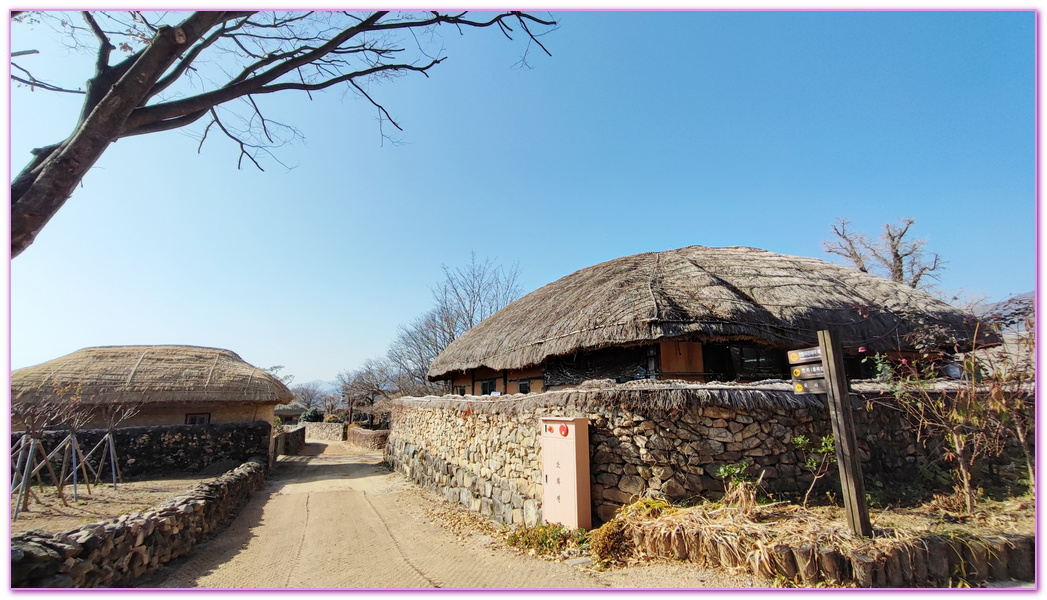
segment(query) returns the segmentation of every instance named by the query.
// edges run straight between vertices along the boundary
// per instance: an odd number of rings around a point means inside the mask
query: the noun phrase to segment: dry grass
[[[30,500],[27,511],[20,512],[17,520],[11,522],[11,533],[15,534],[35,529],[58,533],[77,528],[84,524],[107,520],[126,514],[143,511],[190,491],[198,484],[218,476],[239,464],[217,463],[197,474],[138,480],[128,480],[113,487],[109,482],[91,486],[91,494],[87,493],[86,486],[79,484],[78,501],[73,501],[72,486],[68,485],[64,487],[65,505],[61,500],[53,486],[32,487],[36,498]],[[12,494],[11,507],[15,502],[16,494]]]
[[[806,509],[792,503],[757,504],[747,485],[735,485],[720,502],[653,512],[644,506],[645,500],[622,508],[612,521],[590,533],[591,551],[598,560],[611,564],[620,564],[630,558],[656,558],[677,553],[680,560],[688,559],[707,567],[741,567],[767,579],[775,579],[775,550],[780,547],[799,548],[805,547],[828,548],[844,554],[880,552],[888,554],[897,546],[912,546],[928,535],[965,538],[1006,534],[1032,535],[1035,531],[1035,503],[1028,499],[1014,499],[1003,502],[984,501],[973,515],[964,516],[944,509],[935,501],[912,509],[887,509],[873,513],[874,536],[870,539],[855,538],[848,529],[842,507],[816,507]],[[657,546],[657,540],[673,540],[671,547]]]

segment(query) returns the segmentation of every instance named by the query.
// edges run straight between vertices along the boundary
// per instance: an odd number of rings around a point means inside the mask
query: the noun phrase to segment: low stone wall
[[[305,434],[306,439],[310,439],[334,441],[344,441],[346,438],[346,423],[314,423],[310,422],[305,424],[306,431]]]
[[[831,432],[827,411],[816,397],[793,395],[786,383],[767,383],[758,388],[726,385],[604,384],[597,382],[588,387],[535,394],[492,397],[434,397],[401,399],[395,402],[385,460],[419,484],[495,520],[515,525],[539,523],[542,494],[539,419],[544,416],[589,417],[590,488],[595,523],[607,521],[621,505],[631,502],[650,489],[672,498],[723,495],[723,482],[714,475],[721,464],[745,462],[752,477],[763,476],[762,486],[772,491],[805,490],[812,477],[802,466],[806,457],[791,441],[801,434],[813,441]],[[863,394],[851,396],[864,474],[890,473],[893,481],[907,473],[915,477],[916,467],[928,461],[928,450],[917,441],[915,429],[895,410],[883,407],[868,410]]]
[[[292,428],[284,429],[275,434],[273,440],[273,461],[277,456],[284,455],[299,455],[305,443],[305,426],[299,426]]]
[[[306,433],[306,428],[302,424],[292,429],[284,431],[285,441],[284,454],[289,455],[299,455],[305,445]]]
[[[262,485],[265,475],[265,459],[258,457],[215,479],[200,484],[192,491],[146,511],[124,515],[112,520],[89,524],[61,533],[52,534],[40,531],[33,531],[13,536],[11,542],[11,586],[57,588],[80,587],[115,587],[128,584],[134,579],[187,552],[208,533],[238,511],[252,493]]]
[[[371,430],[358,427],[349,427],[347,431],[347,441],[358,446],[369,449],[380,450],[384,448],[388,440],[389,430]]]
[[[247,423],[234,423],[199,425],[174,425],[120,428],[114,431],[118,464],[123,477],[132,477],[143,474],[199,471],[213,463],[225,461],[242,462],[253,456],[268,456],[270,449],[271,424],[262,421]],[[78,443],[84,453],[90,452],[105,435],[106,430],[86,430],[78,434]],[[48,454],[67,436],[66,431],[48,431],[40,438]],[[89,459],[88,463],[97,468],[103,449],[99,447]],[[62,457],[51,459],[56,473],[61,469]],[[21,433],[11,433],[12,447],[20,437]],[[42,474],[47,477],[46,468]]]

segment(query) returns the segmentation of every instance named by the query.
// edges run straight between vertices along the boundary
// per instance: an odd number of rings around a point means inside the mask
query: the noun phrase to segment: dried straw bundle
[[[616,384],[611,380],[589,380],[575,388],[550,391],[536,394],[518,394],[502,396],[444,396],[406,397],[393,400],[394,404],[407,407],[449,409],[482,414],[529,414],[541,408],[557,408],[566,413],[576,412],[582,414],[599,407],[619,407],[626,410],[642,409],[653,412],[666,412],[686,410],[692,407],[717,406],[730,409],[786,411],[804,408],[819,409],[824,405],[815,395],[795,395],[787,382],[774,380],[745,384],[642,380]]]

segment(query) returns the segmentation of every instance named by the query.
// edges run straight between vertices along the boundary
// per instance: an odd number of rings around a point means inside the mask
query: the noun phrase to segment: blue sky
[[[524,47],[492,31],[442,32],[438,41],[448,58],[429,77],[405,77],[370,88],[404,128],[400,144],[382,143],[373,107],[340,91],[265,97],[263,107],[270,117],[301,129],[305,140],[275,151],[290,170],[268,159],[265,172],[236,168],[237,148],[215,136],[196,153],[200,128],[122,140],[111,147],[34,244],[11,264],[11,364],[18,369],[94,345],[178,343],[229,348],[261,368],[282,363],[298,382],[330,378],[384,352],[399,326],[427,310],[442,267],[464,264],[472,253],[518,266],[527,292],[583,267],[621,256],[693,245],[758,247],[776,252],[830,259],[820,247],[836,217],[848,217],[854,229],[876,234],[883,223],[915,217],[914,232],[949,262],[940,286],[946,293],[999,299],[1035,286],[1035,13],[1029,12],[557,12],[560,28],[542,39],[554,56],[530,54],[531,70],[513,69]],[[11,169],[16,174],[28,159],[28,149],[64,139],[76,120],[78,99],[15,87],[11,93]],[[44,30],[14,26],[11,49],[41,49],[21,62],[38,76],[77,87],[88,76],[92,58],[53,46]]]

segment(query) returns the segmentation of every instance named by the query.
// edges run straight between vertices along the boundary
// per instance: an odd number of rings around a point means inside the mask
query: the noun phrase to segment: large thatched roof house
[[[960,340],[971,340],[975,329],[962,312],[925,293],[876,276],[817,259],[784,255],[747,247],[716,248],[693,246],[681,249],[622,257],[577,271],[522,297],[460,336],[436,358],[429,369],[429,380],[451,380],[454,394],[523,393],[576,385],[587,379],[679,379],[695,381],[787,378],[785,349],[817,345],[817,330],[836,329],[847,352],[905,352],[914,349],[908,335],[922,325],[939,325]]]
[[[162,346],[115,346],[86,348],[42,364],[13,371],[11,378],[12,403],[80,400],[91,405],[115,404],[139,407],[139,413],[120,426],[223,423],[263,420],[272,423],[274,407],[278,404],[289,402],[294,396],[282,382],[265,371],[246,363],[232,351],[214,348],[166,345]],[[87,427],[102,427],[97,415]]]

